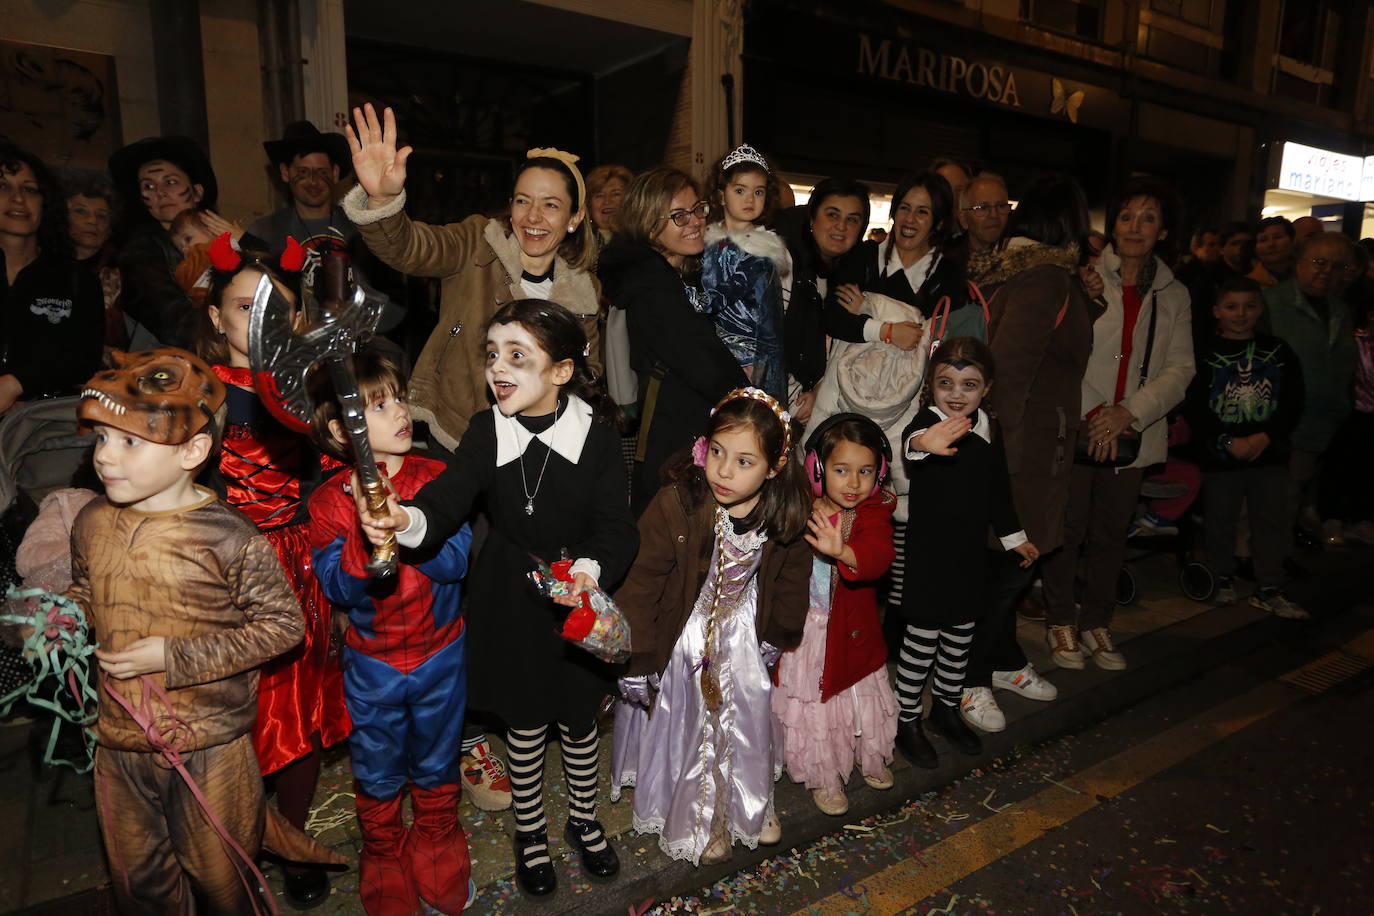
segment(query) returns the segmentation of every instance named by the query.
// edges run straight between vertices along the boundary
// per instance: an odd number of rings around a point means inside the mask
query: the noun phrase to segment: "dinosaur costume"
[[[229,849],[233,843],[250,859],[264,846],[295,861],[342,863],[343,859],[284,823],[266,804],[249,734],[256,714],[257,667],[301,641],[302,614],[271,547],[246,518],[199,487],[201,500],[167,512],[144,512],[97,497],[78,515],[73,532],[73,584],[68,594],[88,611],[94,643],[115,652],[146,636],[165,636],[165,671],[137,678],[104,681],[111,700],[100,707],[95,773],[97,806],[118,907],[124,912],[246,913],[255,910],[257,891]],[[77,413],[83,431],[101,423],[161,445],[179,445],[212,426],[225,398],[225,388],[202,361],[183,351],[168,348],[132,354],[113,353],[114,368],[98,373],[83,390]],[[171,766],[180,763],[203,797]],[[156,723],[155,739],[136,718]]]

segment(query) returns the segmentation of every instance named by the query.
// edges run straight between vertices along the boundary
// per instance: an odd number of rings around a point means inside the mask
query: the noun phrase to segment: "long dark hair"
[[[1089,227],[1089,220],[1085,195],[1080,185],[1072,178],[1062,175],[1049,175],[1037,178],[1027,185],[1018,196],[1017,205],[1010,216],[1006,237],[1025,237],[1049,246],[1064,248],[1073,245],[1083,246]]]
[[[776,474],[762,483],[759,500],[743,523],[750,529],[762,527],[770,538],[786,545],[801,536],[811,511],[812,499],[803,469],[794,449],[785,454],[787,437],[781,420],[767,404],[749,397],[736,397],[723,403],[708,420],[705,435],[707,442],[718,433],[748,426],[758,435],[765,459],[773,469],[785,458],[786,462]],[[677,484],[685,490],[693,510],[712,498],[703,468],[695,465],[690,448],[679,453],[670,460],[665,475],[668,481]]]
[[[904,176],[899,182],[892,198],[891,211],[895,218],[896,211],[908,193],[915,188],[923,188],[930,198],[933,219],[928,242],[930,249],[941,252],[952,236],[954,226],[953,207],[953,192],[947,180],[936,172],[927,171]],[[888,264],[896,237],[896,232],[889,232],[880,264]]]
[[[66,196],[53,173],[35,154],[5,141],[0,141],[0,170],[12,175],[25,165],[30,169],[38,186],[41,199],[40,221],[37,232],[38,242],[41,251],[66,256],[71,254],[71,245],[67,230],[67,211]]]
[[[212,267],[210,273],[211,278],[205,302],[206,307],[201,309],[194,347],[196,354],[207,362],[213,364],[228,365],[230,354],[224,336],[216,329],[209,313],[209,307],[223,308],[222,298],[227,287],[237,275],[246,271],[268,275],[277,283],[290,292],[298,316],[301,305],[300,272],[282,271],[272,263],[270,254],[262,251],[242,251],[240,265],[231,270],[222,270]]]
[[[588,340],[579,319],[559,303],[533,298],[525,298],[508,302],[491,317],[484,328],[483,337],[494,326],[518,323],[526,329],[555,364],[569,359],[574,367],[571,379],[561,390],[576,395],[591,406],[595,417],[614,426],[619,426],[619,410],[606,393],[604,385],[591,370],[588,361]]]

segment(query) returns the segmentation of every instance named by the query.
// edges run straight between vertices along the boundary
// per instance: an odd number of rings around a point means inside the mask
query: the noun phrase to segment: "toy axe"
[[[370,445],[363,403],[350,359],[374,332],[386,299],[356,280],[350,297],[343,297],[347,268],[346,257],[329,255],[323,264],[325,294],[317,318],[302,330],[293,326],[294,312],[291,303],[265,274],[257,285],[250,315],[248,349],[255,388],[268,410],[288,428],[303,433],[310,430],[314,407],[307,385],[307,374],[318,364],[326,365],[338,397],[343,423],[352,446],[360,482],[366,494],[369,511],[374,518],[387,518],[387,494]],[[375,548],[365,569],[372,578],[383,578],[395,573],[397,548],[393,534]]]

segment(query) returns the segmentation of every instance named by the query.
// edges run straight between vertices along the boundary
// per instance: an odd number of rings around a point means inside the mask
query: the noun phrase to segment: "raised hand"
[[[374,204],[379,205],[390,201],[400,194],[404,188],[406,173],[405,163],[413,151],[410,145],[396,149],[397,135],[394,112],[387,106],[380,123],[372,103],[366,103],[361,109],[354,107],[354,125],[346,125],[346,135],[352,155],[354,169],[360,185],[367,193]]]
[[[216,237],[228,231],[232,240],[237,243],[241,239],[245,232],[241,224],[236,221],[229,220],[210,210],[204,210],[201,215],[202,221],[211,235]]]
[[[952,446],[973,428],[973,423],[969,418],[956,416],[947,418],[912,436],[909,444],[912,451],[922,451],[933,455],[948,456],[956,454],[958,450]]]
[[[840,528],[833,524],[821,509],[815,508],[807,522],[808,531],[805,535],[806,542],[822,555],[839,558],[844,551],[845,546]]]

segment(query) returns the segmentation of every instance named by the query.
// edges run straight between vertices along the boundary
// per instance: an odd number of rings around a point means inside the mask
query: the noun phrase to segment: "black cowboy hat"
[[[326,153],[333,165],[338,166],[342,172],[350,168],[352,160],[351,152],[344,136],[338,133],[322,133],[308,119],[287,124],[282,139],[266,141],[262,145],[273,165],[290,165],[295,156],[318,152]]]
[[[137,187],[139,168],[147,162],[158,160],[168,161],[185,171],[193,183],[203,186],[203,196],[199,206],[213,210],[217,201],[217,182],[208,157],[197,141],[185,136],[147,137],[115,151],[109,159],[108,167],[116,188],[135,202],[139,199]]]

